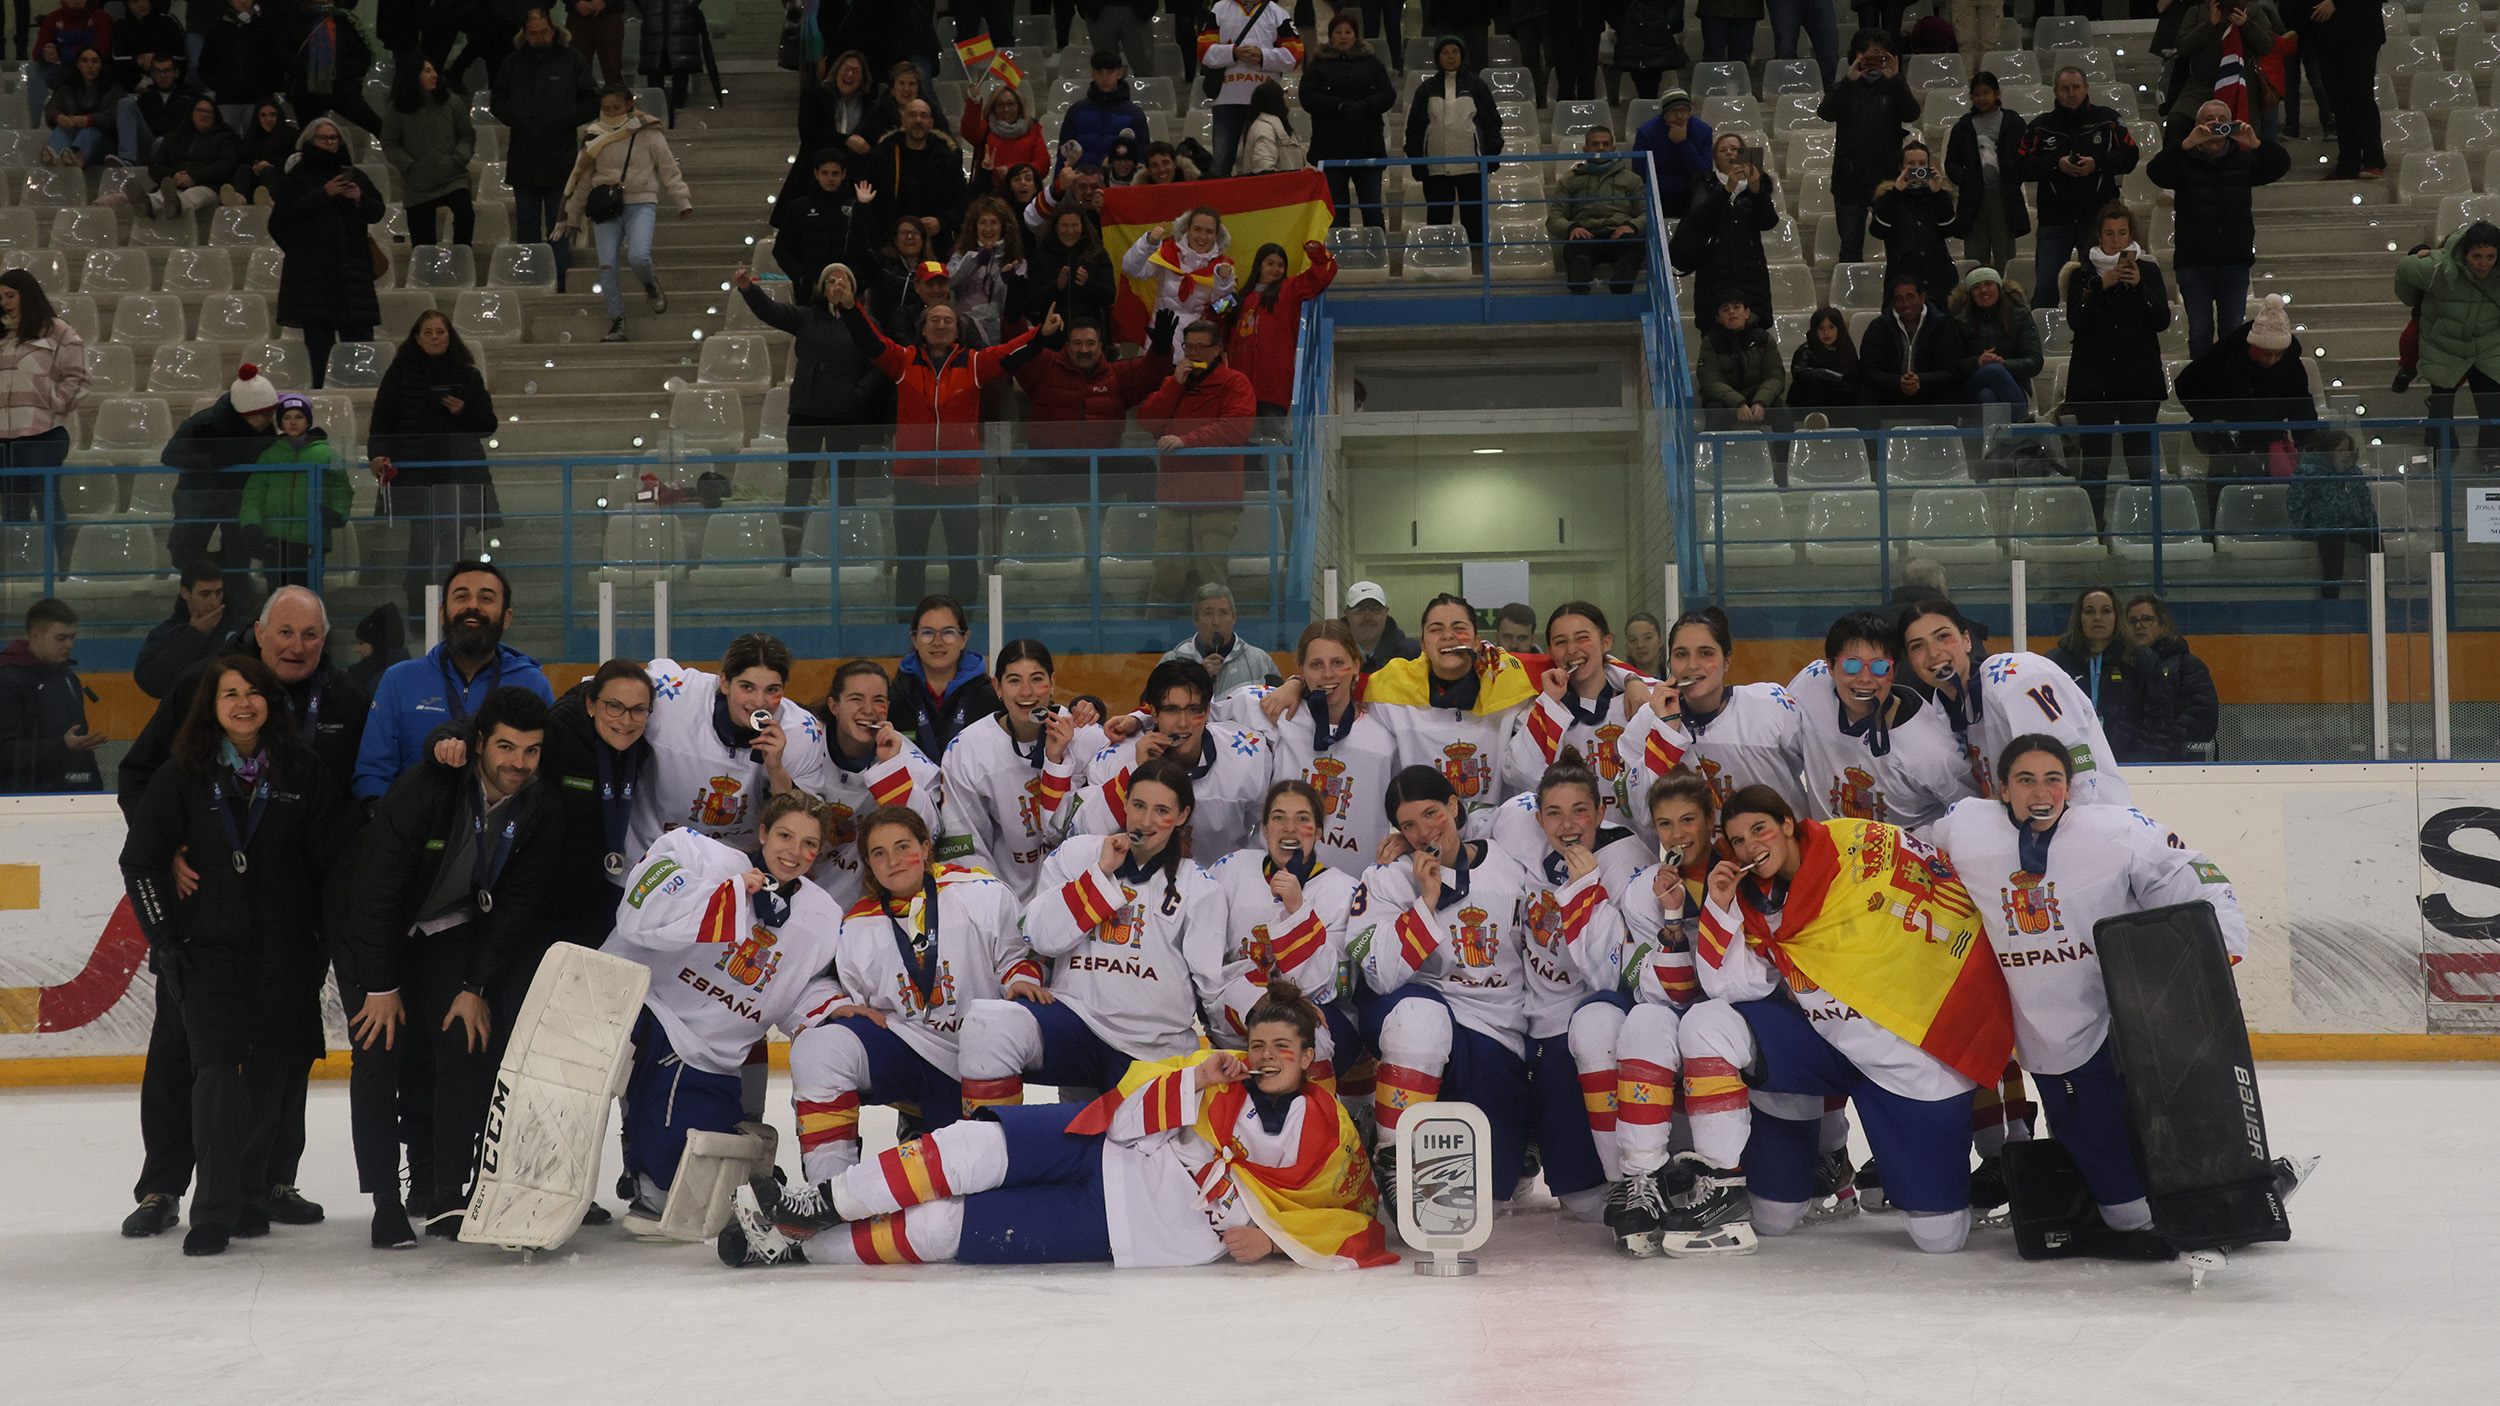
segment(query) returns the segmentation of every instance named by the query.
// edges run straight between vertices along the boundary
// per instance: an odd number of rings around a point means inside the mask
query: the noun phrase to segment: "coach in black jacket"
[[[506,686],[491,693],[471,717],[467,766],[428,761],[403,774],[379,803],[366,827],[355,864],[342,884],[341,983],[355,1044],[350,1100],[360,1182],[375,1201],[373,1244],[384,1249],[414,1241],[399,1195],[398,1145],[404,1133],[420,1216],[442,1215],[432,1233],[454,1237],[499,1053],[497,1038],[513,1018],[547,941],[539,924],[562,848],[562,820],[556,798],[536,781],[548,722],[547,705],[526,689]]]
[[[343,846],[353,838],[362,810],[349,804],[349,787],[369,708],[366,692],[325,660],[328,619],[320,598],[305,587],[285,587],[272,594],[259,619],[229,641],[216,658],[195,661],[173,677],[159,706],[126,754],[118,771],[118,803],[127,820],[135,823],[153,778],[174,754],[176,735],[192,706],[200,677],[230,657],[254,658],[272,670],[284,696],[285,719],[321,763],[337,839]],[[139,1206],[123,1224],[124,1235],[148,1236],[170,1228],[195,1166],[191,1114],[193,1069],[179,1001],[162,999],[160,989],[141,1086],[140,1117],[145,1160],[133,1195]],[[276,1120],[268,1152],[266,1181],[244,1187],[257,1212],[281,1224],[320,1222],[325,1212],[295,1190],[304,1141],[304,1105],[310,1065],[323,1054],[318,1044],[299,1059]],[[177,852],[173,870],[196,879],[206,861]],[[162,973],[152,949],[151,968]]]

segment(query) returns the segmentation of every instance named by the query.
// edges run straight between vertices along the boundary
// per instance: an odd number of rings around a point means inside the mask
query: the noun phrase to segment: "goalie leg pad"
[[[2250,1047],[2219,924],[2210,905],[2202,901],[2102,919],[2094,928],[2111,1015],[2110,1051],[2124,1084],[2124,1102],[2155,1227],[2181,1252],[2289,1238],[2288,1222],[2275,1185]]]
[[[644,965],[567,943],[557,943],[542,960],[506,1042],[481,1143],[479,1172],[461,1229],[462,1240],[525,1249],[554,1248],[569,1238],[593,1201],[612,1094],[631,1066],[632,1033],[641,1017],[650,974]]]
[[[2131,1260],[2159,1260],[2171,1257],[2169,1247],[2150,1231],[2110,1229],[2094,1203],[2094,1193],[2084,1170],[2059,1138],[2047,1137],[2009,1142],[2002,1155],[2009,1199],[2010,1222],[2020,1258],[2028,1260],[2086,1257]],[[2056,1076],[2041,1080],[2044,1091]]]
[[[732,1132],[692,1131],[685,1133],[682,1153],[670,1183],[667,1204],[658,1226],[661,1236],[681,1241],[709,1241],[718,1236],[732,1215],[734,1194],[751,1176],[769,1174],[777,1148],[777,1131],[765,1124],[741,1121]]]

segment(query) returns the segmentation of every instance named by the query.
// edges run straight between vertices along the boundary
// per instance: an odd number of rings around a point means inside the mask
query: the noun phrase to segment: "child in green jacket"
[[[277,438],[259,458],[244,491],[239,520],[248,553],[266,566],[273,586],[307,584],[307,472],[318,472],[321,482],[322,541],[326,553],[332,541],[331,529],[345,522],[352,507],[353,490],[347,473],[335,467],[326,432],[314,426],[309,401],[300,394],[281,396],[276,417]],[[284,471],[275,466],[298,466],[299,471]]]

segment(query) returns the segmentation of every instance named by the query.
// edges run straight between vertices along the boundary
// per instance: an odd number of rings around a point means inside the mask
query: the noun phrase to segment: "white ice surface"
[[[2260,1074],[2275,1149],[2327,1155],[2291,1208],[2295,1240],[2247,1251],[2195,1293],[2179,1265],[2019,1262],[2004,1231],[1979,1231],[1965,1253],[1935,1258],[1912,1251],[1897,1216],[1869,1216],[1766,1243],[1757,1257],[1711,1262],[1634,1261],[1608,1249],[1600,1229],[1536,1214],[1503,1220],[1472,1279],[1430,1280],[1398,1268],[1329,1275],[1286,1265],[1119,1272],[1106,1267],[724,1270],[707,1246],[651,1247],[599,1228],[526,1266],[513,1254],[432,1240],[416,1251],[373,1252],[354,1183],[343,1084],[315,1086],[304,1188],[331,1216],[198,1261],[179,1255],[180,1229],[146,1243],[116,1236],[138,1161],[135,1089],[23,1091],[0,1098],[0,1402],[496,1403],[945,1402],[1544,1402],[2058,1403],[2488,1403],[2500,1399],[2500,1066],[2265,1066]],[[786,1084],[775,1081],[775,1118],[789,1135]]]

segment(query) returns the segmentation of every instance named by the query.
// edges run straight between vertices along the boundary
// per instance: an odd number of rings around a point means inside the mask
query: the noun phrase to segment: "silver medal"
[[[248,869],[248,859],[246,853],[242,850],[238,849],[232,852],[232,864],[234,872],[239,875],[245,874]]]
[[[604,859],[606,872],[612,876],[621,876],[627,871],[626,857],[620,852],[609,852]]]
[[[494,906],[494,897],[491,891],[481,890],[476,893],[476,902],[479,910],[482,914],[491,912]]]

